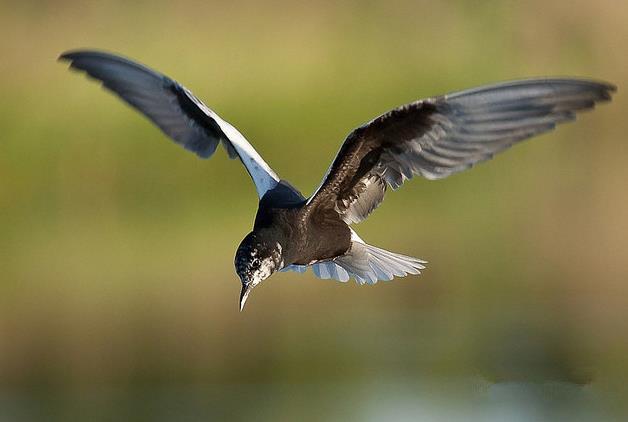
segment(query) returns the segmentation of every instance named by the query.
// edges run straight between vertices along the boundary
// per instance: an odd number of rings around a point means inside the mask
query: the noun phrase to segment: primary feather
[[[59,59],[69,61],[72,68],[86,72],[89,76],[102,82],[103,86],[116,94],[123,100],[146,116],[174,141],[203,158],[208,158],[213,155],[219,143],[223,144],[230,158],[238,157],[244,165],[254,182],[260,198],[268,191],[274,188],[280,179],[238,130],[221,118],[181,84],[145,66],[120,56],[100,51],[85,50],[63,53]]]
[[[608,100],[615,87],[606,83],[575,79],[534,79],[497,84],[419,101],[391,110],[355,130],[347,137],[321,185],[308,201],[309,206],[334,207],[348,224],[361,222],[382,202],[387,185],[395,189],[417,174],[429,179],[440,179],[469,168],[518,142],[551,130],[559,123],[573,120],[577,112],[593,108],[595,103]]]

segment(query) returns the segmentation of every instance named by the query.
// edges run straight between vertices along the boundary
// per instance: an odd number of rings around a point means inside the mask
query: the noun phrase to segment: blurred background
[[[562,2],[548,1],[231,2],[89,1],[0,1],[0,420],[43,420],[54,415],[61,420],[458,420],[608,420],[625,412],[628,342],[628,157],[625,89],[628,85],[628,5],[614,0]],[[344,138],[353,128],[391,108],[420,98],[513,78],[554,75],[593,77],[618,84],[619,92],[613,101],[548,135],[531,140],[470,171],[439,181],[416,179],[394,194],[356,231],[371,244],[430,261],[423,275],[361,287],[317,279],[311,274],[279,273],[254,292],[244,313],[238,312],[239,283],[233,269],[233,253],[251,227],[256,209],[255,189],[239,163],[228,160],[223,150],[205,162],[167,140],[161,132],[113,96],[55,60],[63,50],[87,47],[123,53],[175,78],[241,130],[279,174],[309,195],[317,186]]]

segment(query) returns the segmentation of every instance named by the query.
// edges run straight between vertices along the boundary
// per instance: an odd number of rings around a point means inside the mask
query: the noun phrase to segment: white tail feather
[[[426,261],[416,258],[391,252],[362,242],[355,239],[350,250],[347,254],[335,259],[334,262],[346,269],[355,279],[360,284],[374,284],[380,280],[387,281],[391,280],[395,277],[401,277],[411,274],[418,275],[425,267]]]
[[[346,254],[327,261],[318,262],[311,265],[314,274],[320,279],[334,279],[345,283],[352,276],[358,284],[374,284],[379,280],[388,281],[396,277],[401,277],[411,274],[418,275],[425,267],[426,261],[416,258],[391,252],[365,243],[356,233],[352,230],[352,246]],[[304,272],[307,267],[299,265],[289,265],[281,271],[291,271]]]

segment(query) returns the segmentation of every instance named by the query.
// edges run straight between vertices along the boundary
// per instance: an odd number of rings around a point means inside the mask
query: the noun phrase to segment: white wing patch
[[[238,155],[254,182],[259,198],[262,198],[267,191],[272,189],[279,183],[280,179],[278,176],[246,139],[236,128],[222,118],[191,93],[187,88],[183,87],[187,96],[207,115],[214,119],[228,139],[231,145]]]
[[[318,278],[325,279],[333,279],[338,281],[345,282],[349,280],[350,274],[341,266],[331,259],[330,261],[323,261],[312,265],[312,269],[314,273]]]
[[[307,269],[308,265],[299,265],[291,264],[279,270],[281,272],[285,272],[292,271],[300,273],[304,273]]]
[[[349,280],[351,275],[341,266],[332,260],[328,261],[323,261],[308,265],[289,265],[279,271],[285,272],[290,271],[301,273],[306,272],[308,267],[311,267],[317,278],[324,279],[333,279],[338,281],[345,282]]]

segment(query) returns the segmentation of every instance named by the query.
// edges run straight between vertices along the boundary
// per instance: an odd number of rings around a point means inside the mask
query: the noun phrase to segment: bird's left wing
[[[361,222],[382,202],[387,186],[395,189],[417,174],[429,179],[440,179],[469,168],[518,142],[551,130],[559,123],[574,120],[576,112],[592,108],[596,102],[609,100],[615,87],[607,83],[576,79],[533,79],[496,84],[415,102],[392,110],[353,131],[346,139],[318,189],[306,203],[311,207],[333,207],[348,224]]]
[[[85,50],[67,52],[61,55],[58,59],[69,61],[72,68],[86,72],[89,76],[102,82],[103,86],[116,94],[131,106],[145,115],[173,140],[202,158],[208,158],[213,155],[219,143],[223,144],[230,158],[239,158],[254,181],[259,198],[277,185],[280,179],[238,130],[222,119],[197,98],[186,88],[174,80],[147,67],[120,56],[100,51]]]

